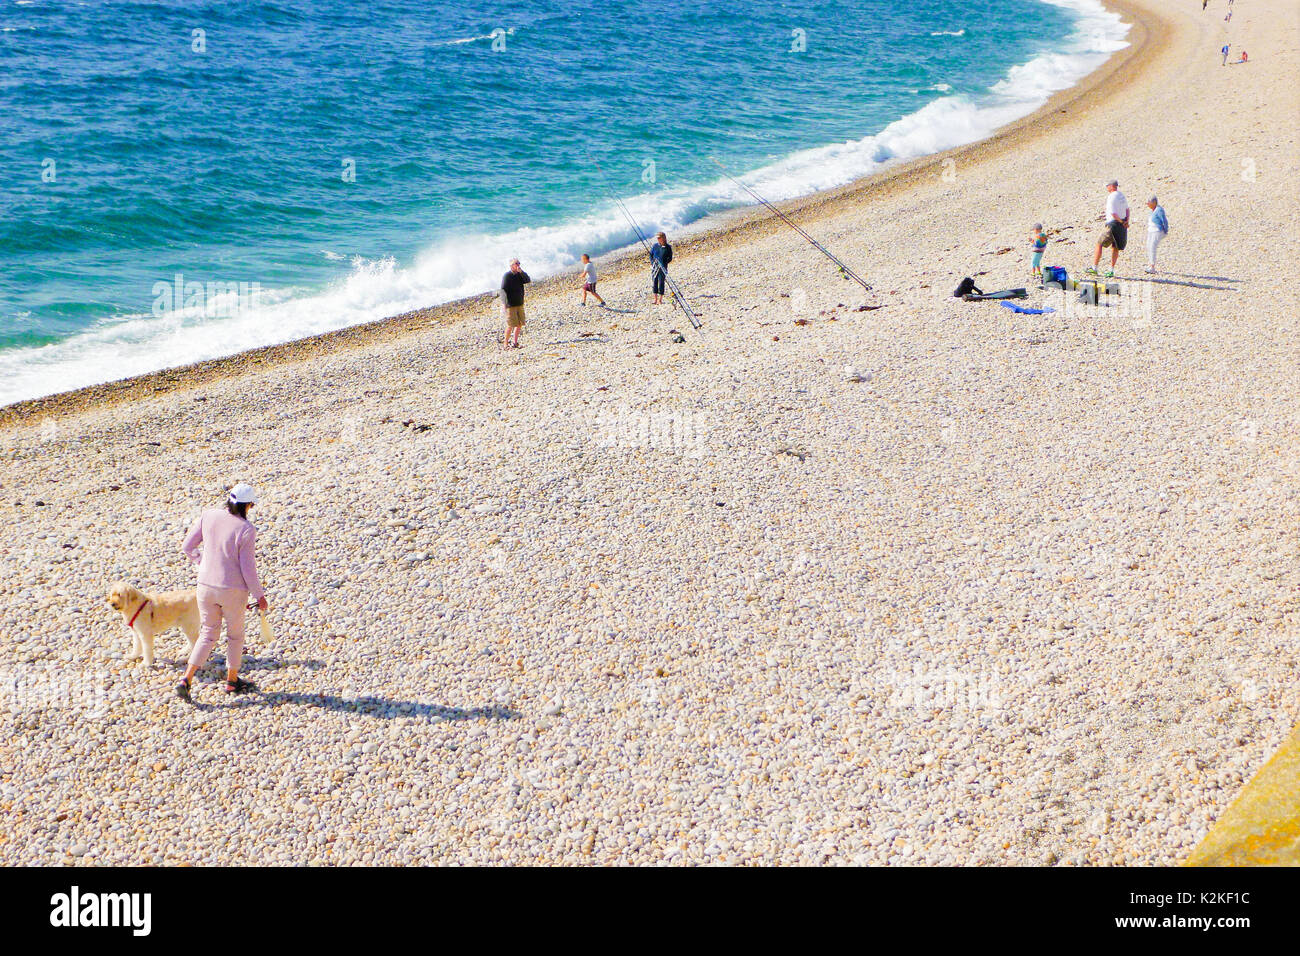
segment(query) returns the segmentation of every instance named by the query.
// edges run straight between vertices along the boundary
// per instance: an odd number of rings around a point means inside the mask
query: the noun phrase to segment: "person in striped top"
[[[1042,258],[1047,245],[1047,239],[1041,223],[1036,223],[1033,228],[1031,236],[1031,248],[1033,253],[1032,268],[1032,274],[1037,277],[1042,277]]]

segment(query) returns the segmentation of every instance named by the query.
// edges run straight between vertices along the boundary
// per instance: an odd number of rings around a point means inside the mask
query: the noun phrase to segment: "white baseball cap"
[[[239,483],[230,490],[229,499],[232,503],[239,504],[252,504],[257,502],[257,496],[253,487],[246,483]]]

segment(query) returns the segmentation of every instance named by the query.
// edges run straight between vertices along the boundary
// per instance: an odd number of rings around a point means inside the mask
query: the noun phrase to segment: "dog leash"
[[[246,610],[258,609],[258,613],[261,637],[268,645],[274,642],[274,636],[267,619],[267,613],[259,608],[256,601],[247,605]]]
[[[140,606],[128,622],[127,627],[132,628],[136,620],[145,608],[151,601],[147,598]]]

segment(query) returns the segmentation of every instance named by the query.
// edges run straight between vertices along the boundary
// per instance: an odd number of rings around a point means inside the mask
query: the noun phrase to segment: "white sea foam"
[[[460,45],[472,43],[484,40],[491,40],[495,38],[495,33],[490,34],[435,42],[433,45]],[[511,27],[504,30],[505,35],[512,36],[515,34],[515,28]]]
[[[596,255],[637,242],[635,234],[611,203],[561,225],[522,228],[506,234],[458,236],[437,243],[406,265],[391,260],[353,260],[350,275],[322,291],[264,290],[256,308],[216,317],[197,308],[114,319],[55,344],[0,352],[0,404],[104,381],[108,369],[115,379],[334,330],[496,289],[510,257],[517,255],[535,280],[572,269],[584,251]],[[778,201],[844,185],[886,165],[974,142],[1038,108],[1054,93],[1072,86],[1124,45],[1128,27],[1094,0],[1041,0],[1074,11],[1079,21],[1059,52],[1043,55],[1013,69],[984,96],[948,95],[862,139],[805,150],[742,177],[768,200]],[[706,185],[631,197],[626,203],[646,235],[663,228],[671,235],[713,213],[749,203],[751,198],[729,181],[722,179]]]
[[[933,37],[939,37],[943,36],[954,37],[960,37],[964,36],[966,32],[965,28],[955,31],[937,31],[930,34]]]

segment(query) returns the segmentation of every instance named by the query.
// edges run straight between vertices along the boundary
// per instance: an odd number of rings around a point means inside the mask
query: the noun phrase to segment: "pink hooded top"
[[[248,591],[254,599],[262,599],[263,593],[256,569],[254,557],[256,529],[250,522],[224,509],[209,509],[204,511],[189,532],[182,549],[192,562],[198,565],[198,584],[217,588],[235,588]],[[199,544],[203,545],[200,556]]]

